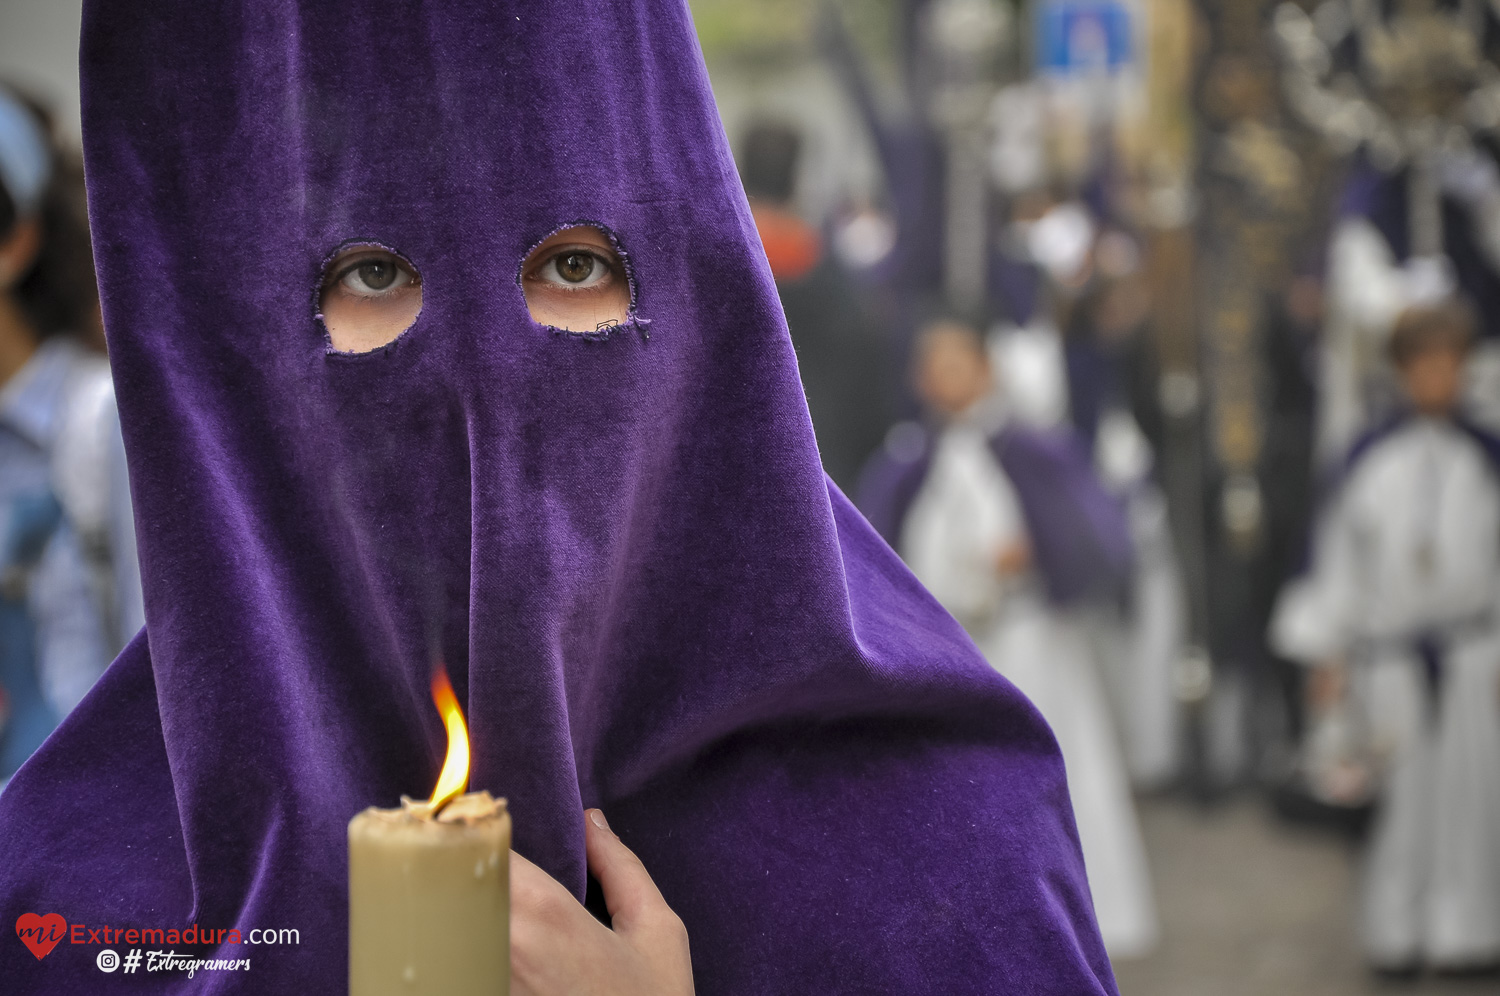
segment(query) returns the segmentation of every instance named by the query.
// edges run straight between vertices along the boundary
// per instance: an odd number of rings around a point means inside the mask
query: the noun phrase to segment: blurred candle
[[[449,736],[448,756],[431,801],[419,802],[404,798],[399,809],[368,808],[353,818],[348,826],[350,901],[350,996],[507,996],[509,985],[509,853],[512,827],[505,803],[484,792],[460,795],[468,777],[468,741],[460,709],[442,669],[433,679],[433,697],[444,717]]]

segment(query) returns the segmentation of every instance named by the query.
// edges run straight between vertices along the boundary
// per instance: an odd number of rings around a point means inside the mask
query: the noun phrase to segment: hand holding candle
[[[403,798],[401,808],[385,810],[372,807],[357,815],[349,824],[350,886],[350,996],[506,996],[509,986],[509,853],[512,826],[503,800],[495,800],[486,792],[461,795],[468,779],[469,747],[462,714],[444,670],[433,678],[433,696],[448,729],[448,753],[432,798],[424,803]]]
[[[509,853],[511,826],[504,802],[484,792],[462,795],[469,768],[469,747],[462,712],[441,668],[433,681],[433,697],[448,730],[449,750],[430,801],[403,800],[400,809],[366,809],[350,822],[350,996],[508,996],[538,996],[582,992],[611,996],[692,996],[693,984],[686,932],[635,855],[610,831],[598,809],[587,813],[585,836],[589,869],[602,886],[614,929],[603,926],[559,883],[525,858]],[[512,869],[515,877],[515,958],[512,966],[510,909]]]
[[[560,996],[582,992],[600,996],[692,996],[694,989],[687,932],[680,918],[671,910],[640,860],[610,831],[600,810],[590,810],[583,816],[589,870],[600,884],[614,929],[602,925],[561,884],[519,854],[512,857],[513,918],[511,996]]]

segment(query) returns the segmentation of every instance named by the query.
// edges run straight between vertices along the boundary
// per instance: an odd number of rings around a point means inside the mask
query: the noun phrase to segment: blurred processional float
[[[1282,64],[1282,83],[1287,103],[1301,121],[1351,164],[1329,257],[1331,314],[1320,372],[1324,402],[1319,425],[1320,452],[1326,463],[1335,461],[1363,425],[1391,405],[1393,393],[1383,360],[1383,343],[1396,314],[1407,305],[1459,291],[1479,310],[1482,338],[1474,363],[1471,413],[1494,428],[1500,420],[1500,176],[1500,4],[1490,0],[1460,0],[1456,3],[1408,0],[1386,6],[1367,0],[1325,0],[1308,9],[1286,1],[1275,10],[1273,33]]]

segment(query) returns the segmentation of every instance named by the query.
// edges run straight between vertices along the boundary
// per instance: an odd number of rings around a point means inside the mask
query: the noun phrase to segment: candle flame
[[[463,715],[444,667],[440,664],[430,684],[433,700],[444,720],[448,737],[447,755],[436,786],[429,802],[430,812],[435,813],[464,790],[468,780],[470,760],[470,747]]]

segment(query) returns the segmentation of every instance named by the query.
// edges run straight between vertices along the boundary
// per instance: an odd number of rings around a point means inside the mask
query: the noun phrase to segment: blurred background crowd
[[[987,655],[1044,713],[1062,745],[1100,926],[1128,995],[1494,991],[1500,962],[1500,0],[691,0],[720,109],[785,311],[826,469]],[[89,259],[77,144],[76,1],[0,0],[0,212],[0,781],[35,747],[142,622],[122,454]]]
[[[854,0],[820,3],[695,1],[694,8],[723,117],[784,302],[826,468],[1001,671],[1037,703],[1062,744],[1097,912],[1126,993],[1335,993],[1395,984],[1423,991],[1500,987],[1500,502],[1500,240],[1500,6],[1483,1]]]

